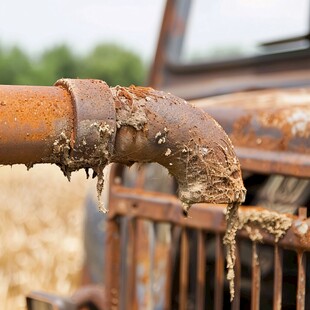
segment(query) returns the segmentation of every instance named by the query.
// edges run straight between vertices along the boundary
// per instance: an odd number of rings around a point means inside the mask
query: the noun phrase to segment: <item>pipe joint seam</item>
[[[71,172],[82,168],[91,168],[98,172],[98,168],[104,167],[109,161],[110,154],[113,154],[115,136],[116,134],[116,117],[113,97],[109,87],[104,81],[91,79],[60,79],[54,85],[64,88],[70,93],[74,109],[74,128],[71,137],[60,137],[60,139],[66,140],[67,148],[67,152],[63,152],[64,156],[61,161],[61,168],[68,177]]]

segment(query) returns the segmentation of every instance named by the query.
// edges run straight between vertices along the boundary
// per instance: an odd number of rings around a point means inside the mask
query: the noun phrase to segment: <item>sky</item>
[[[262,43],[307,34],[309,25],[309,0],[194,0],[191,10],[188,29],[184,44],[184,58],[190,57],[194,54],[200,52],[206,56],[207,51],[218,50],[229,46],[238,48],[245,55],[250,54],[257,54],[259,51],[258,46]]]
[[[163,13],[165,1],[160,0],[48,0],[0,0],[0,44],[8,45],[17,44],[31,53],[37,53],[56,44],[67,43],[78,53],[86,52],[99,42],[114,42],[119,43],[138,53],[145,59],[151,59],[155,49]]]
[[[152,60],[156,46],[166,0],[0,0],[0,44],[17,44],[31,53],[37,53],[56,44],[67,43],[78,53],[84,53],[100,42],[116,42],[136,52],[148,61]],[[220,48],[230,46],[239,46],[247,53],[257,53],[255,46],[262,42],[290,37],[304,34],[308,31],[309,19],[309,0],[194,0],[191,9],[188,31],[185,38],[183,51],[184,59],[191,58],[196,52],[206,56],[208,49]]]

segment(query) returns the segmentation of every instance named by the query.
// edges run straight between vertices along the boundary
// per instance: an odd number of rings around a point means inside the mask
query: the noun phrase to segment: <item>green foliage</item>
[[[128,86],[131,84],[139,85],[144,79],[144,67],[139,57],[133,53],[125,50],[115,45],[107,44],[103,44],[97,46],[90,54],[86,56],[82,62],[83,66],[81,71],[80,76],[90,78],[90,77],[106,81],[110,85],[118,85]]]
[[[7,50],[3,49],[0,49],[0,84],[21,84],[24,82],[27,75],[31,74],[31,64],[28,57],[22,50],[17,47],[13,47]]]
[[[36,59],[31,58],[18,47],[13,47],[9,49],[0,48],[0,84],[46,85],[52,85],[58,78],[92,78],[104,80],[111,86],[119,84],[125,86],[132,84],[139,85],[143,84],[145,76],[145,67],[138,55],[126,50],[119,46],[112,44],[100,44],[90,51],[90,53],[84,56],[75,55],[69,47],[65,45],[60,45],[45,51]]]

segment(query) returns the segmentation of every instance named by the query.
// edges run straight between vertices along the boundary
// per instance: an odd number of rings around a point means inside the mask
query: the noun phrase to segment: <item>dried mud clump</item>
[[[263,237],[260,232],[258,228],[262,229],[274,236],[276,243],[280,240],[291,226],[293,221],[292,218],[286,215],[271,211],[261,209],[263,210],[250,210],[239,212],[239,225],[238,229],[244,228],[249,234],[250,239],[253,241],[262,241]]]
[[[104,177],[103,170],[110,162],[110,156],[111,156],[109,143],[111,135],[114,133],[114,129],[107,124],[102,124],[97,122],[93,122],[90,127],[94,135],[98,136],[98,144],[91,146],[91,156],[80,156],[76,157],[74,154],[75,150],[71,139],[67,137],[64,132],[61,133],[59,138],[53,143],[53,154],[54,160],[68,179],[70,182],[71,174],[72,172],[84,168],[88,179],[89,176],[89,169],[93,169],[93,177],[97,177],[97,195],[99,207],[99,211],[105,213],[108,211],[103,204],[102,198],[101,198],[104,185]],[[83,139],[83,147],[87,147],[86,141]]]

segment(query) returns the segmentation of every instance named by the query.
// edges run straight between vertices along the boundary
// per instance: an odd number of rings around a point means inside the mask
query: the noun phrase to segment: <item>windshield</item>
[[[187,63],[226,60],[290,50],[302,49],[308,47],[308,41],[303,37],[309,33],[309,5],[308,0],[198,0],[194,0],[192,4],[187,27],[181,51],[181,63]],[[289,38],[288,42],[273,42]]]

